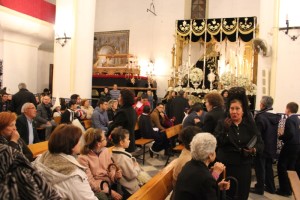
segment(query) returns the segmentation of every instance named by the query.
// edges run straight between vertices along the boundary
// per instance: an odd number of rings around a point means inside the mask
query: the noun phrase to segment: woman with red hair
[[[12,147],[12,148],[16,149],[24,154],[29,161],[33,161],[33,155],[29,148],[28,148],[26,144],[20,136],[16,128],[16,121],[17,117],[15,113],[9,112],[1,112],[0,115],[0,142],[1,144],[5,144]]]

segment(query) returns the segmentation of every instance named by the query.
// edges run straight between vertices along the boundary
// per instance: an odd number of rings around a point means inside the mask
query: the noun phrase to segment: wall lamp
[[[64,47],[69,39],[71,39],[71,37],[67,37],[66,33],[65,32],[63,37],[56,37],[55,39],[57,43],[58,43],[63,47]]]
[[[300,35],[299,33],[296,37],[296,35],[291,35],[289,34],[289,30],[293,30],[300,29],[300,27],[298,26],[290,27],[289,25],[289,21],[290,20],[286,19],[286,27],[282,27],[278,29],[281,30],[283,30],[284,31],[285,29],[285,34],[288,35],[294,42]]]

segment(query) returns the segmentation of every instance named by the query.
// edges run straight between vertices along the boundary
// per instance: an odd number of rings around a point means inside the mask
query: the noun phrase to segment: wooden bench
[[[142,138],[135,140],[135,144],[138,146],[141,146],[142,148],[142,154],[138,154],[134,156],[137,157],[137,158],[142,155],[142,161],[144,166],[145,159],[145,155],[147,151],[146,150],[146,145],[154,141],[154,139],[147,139]]]
[[[147,151],[146,150],[146,145],[154,141],[154,139],[149,139],[141,138],[136,140],[135,141],[135,145],[143,147],[142,148],[142,154],[139,154],[133,155],[137,158],[142,155],[142,158],[143,164],[144,166],[145,159],[145,155]],[[139,130],[138,121],[137,121],[135,125],[135,129],[133,130],[137,131]]]
[[[131,196],[127,199],[130,200],[164,200],[170,193],[173,189],[173,170],[176,164],[177,160],[174,160],[168,165],[154,176],[154,177]]]
[[[41,154],[46,151],[48,150],[48,141],[43,141],[45,142],[41,142],[33,144],[29,144],[28,146],[32,153],[33,153],[33,157],[35,158],[40,154]]]
[[[293,193],[295,200],[300,200],[300,181],[297,173],[295,172],[297,171],[287,171],[288,175],[291,185]]]
[[[166,136],[169,140],[177,136],[178,136],[179,133],[182,129],[182,124],[178,124],[178,125],[173,126],[166,129],[165,128]],[[181,152],[184,147],[182,144],[178,144],[180,145],[175,146],[172,150],[176,152]],[[167,165],[171,156],[172,155],[169,155],[166,162],[165,166]]]

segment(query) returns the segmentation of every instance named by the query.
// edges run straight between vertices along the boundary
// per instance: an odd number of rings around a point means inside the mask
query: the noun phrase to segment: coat
[[[263,110],[259,112],[255,115],[255,120],[257,127],[261,134],[262,139],[264,143],[264,149],[263,154],[267,157],[271,158],[275,158],[277,149],[277,133],[280,117],[281,116],[273,113],[269,110]]]
[[[37,122],[37,127],[39,127],[43,124],[45,124],[49,121],[51,121],[53,114],[52,109],[51,111],[51,107],[47,108],[46,109],[45,104],[41,103],[37,106],[37,115],[35,119]],[[48,112],[47,110],[48,108]],[[49,115],[48,113],[49,111]]]
[[[27,119],[25,115],[23,114],[21,115],[19,115],[16,121],[16,126],[21,138],[22,138],[27,145],[28,145],[29,141],[29,129]],[[33,128],[33,134],[34,138],[33,143],[36,143],[40,141],[38,135],[36,128],[36,122],[33,120],[32,124]]]
[[[218,200],[218,187],[216,181],[211,174],[208,168],[203,162],[194,160],[193,159],[187,163],[182,169],[178,177],[174,192],[175,192],[174,199],[177,200],[189,199],[198,200]]]
[[[112,152],[112,157],[115,163],[122,171],[122,177],[120,180],[120,184],[131,194],[135,193],[140,187],[139,188],[139,183],[137,179],[137,177],[141,170],[140,166],[137,164],[135,158],[133,158],[131,154],[125,151],[125,149],[118,148],[114,148]]]
[[[71,155],[67,155],[62,153],[60,154],[52,154],[48,151],[43,154],[36,158],[36,159],[32,164],[41,172],[48,182],[50,182],[60,195],[62,197],[65,199],[76,200],[83,200],[81,199],[90,200],[98,200],[91,188],[88,182],[87,176],[85,172],[85,167],[79,164],[77,160]]]
[[[204,118],[203,126],[201,127],[204,133],[205,132],[214,133],[215,128],[217,127],[218,121],[224,118],[224,111],[222,107],[214,107],[211,111],[207,112]]]
[[[297,115],[291,115],[286,119],[284,131],[283,135],[279,136],[279,139],[283,141],[285,146],[292,145],[300,145],[300,120]]]
[[[17,150],[25,155],[25,156],[30,162],[33,161],[33,155],[32,153],[22,138],[19,138],[18,143],[12,142],[14,141],[9,141],[1,135],[0,136],[0,144],[5,144]]]
[[[220,120],[214,133],[217,139],[218,148],[217,149],[217,159],[224,163],[229,164],[237,165],[244,164],[252,164],[252,156],[244,157],[242,155],[241,150],[246,147],[250,140],[256,135],[257,137],[257,141],[255,147],[258,153],[263,153],[263,142],[260,133],[257,128],[253,120],[254,119],[243,119],[241,123],[237,126],[232,123],[228,130],[225,128],[224,121]]]
[[[107,148],[103,148],[100,154],[98,155],[91,151],[86,155],[79,155],[77,160],[82,166],[86,167],[86,172],[89,184],[94,192],[100,192],[100,188],[99,187],[100,183],[104,180],[108,181],[110,183],[112,182],[109,176],[107,171],[108,165],[112,163],[111,156],[111,154]]]
[[[17,150],[7,145],[0,144],[0,160],[6,164],[1,163],[0,168],[0,199],[19,199],[42,200],[57,200],[62,199],[51,185],[51,184],[46,181],[36,169],[32,167],[31,163],[27,160],[23,154]]]
[[[165,129],[165,127],[163,127],[164,121],[165,119],[160,116],[160,111],[159,113],[158,109],[155,108],[151,114],[150,116],[151,118],[152,126],[155,127],[156,127],[161,131]]]
[[[113,121],[109,126],[109,134],[115,128],[119,126],[122,126],[123,128],[128,130],[130,135],[129,136],[130,142],[129,146],[127,150],[128,152],[132,152],[135,151],[136,146],[135,145],[135,135],[134,131],[135,125],[137,121],[137,115],[135,111],[131,105],[127,105],[122,107],[117,111],[117,112],[113,119]]]
[[[171,108],[171,116],[167,116],[170,118],[176,117],[175,118],[174,125],[181,124],[183,120],[184,116],[184,112],[186,108],[189,108],[188,100],[181,96],[176,96],[172,101],[170,106]]]
[[[28,103],[26,102],[33,103],[36,107],[37,105],[36,100],[34,95],[26,89],[20,89],[19,92],[18,92],[12,96],[12,101],[11,103],[12,111],[16,112],[19,116],[21,113],[21,109],[23,105],[23,104]]]

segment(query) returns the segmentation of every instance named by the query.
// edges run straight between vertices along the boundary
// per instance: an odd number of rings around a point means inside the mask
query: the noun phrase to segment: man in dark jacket
[[[167,116],[170,118],[176,117],[175,118],[174,125],[181,124],[182,122],[183,121],[185,108],[189,108],[188,100],[187,99],[183,97],[184,93],[184,91],[182,90],[178,92],[179,95],[173,99],[173,101],[171,103],[171,116]]]
[[[295,171],[296,162],[300,151],[300,120],[297,115],[295,115],[298,111],[298,104],[294,102],[287,103],[285,114],[289,117],[286,119],[284,131],[282,135],[279,135],[279,139],[283,141],[284,144],[280,153],[277,166],[279,184],[279,188],[276,192],[277,195],[287,196],[291,195],[291,188],[287,173],[287,170],[291,170]]]
[[[10,95],[6,93],[3,93],[2,96],[2,100],[0,100],[0,112],[6,111],[10,111],[11,109],[11,103],[8,97]]]
[[[39,142],[39,139],[36,128],[36,123],[34,120],[34,119],[36,116],[37,111],[35,107],[32,103],[25,103],[22,107],[22,114],[18,116],[17,120],[16,121],[16,126],[21,138],[22,138],[27,145]]]
[[[280,115],[275,114],[272,107],[273,103],[273,98],[269,96],[263,96],[260,102],[260,111],[256,112],[255,120],[257,127],[261,134],[264,145],[264,149],[263,154],[257,153],[254,161],[255,167],[256,178],[257,182],[254,188],[250,188],[250,191],[257,194],[263,195],[265,190],[270,193],[274,194],[275,192],[274,176],[272,167],[273,161],[276,155],[277,139],[277,132],[278,124],[280,119]]]
[[[20,115],[21,113],[21,109],[24,103],[28,102],[32,103],[36,106],[37,105],[35,96],[30,92],[26,89],[26,84],[24,83],[20,83],[18,86],[19,90],[12,98],[12,102],[11,107],[12,105],[12,111],[17,113],[17,115]]]
[[[53,113],[51,109],[51,100],[49,96],[47,95],[46,95],[42,98],[42,102],[37,106],[37,115],[35,119],[37,122],[37,127],[45,128],[45,139],[48,140],[52,131],[57,125],[53,119],[53,117],[52,119]]]

